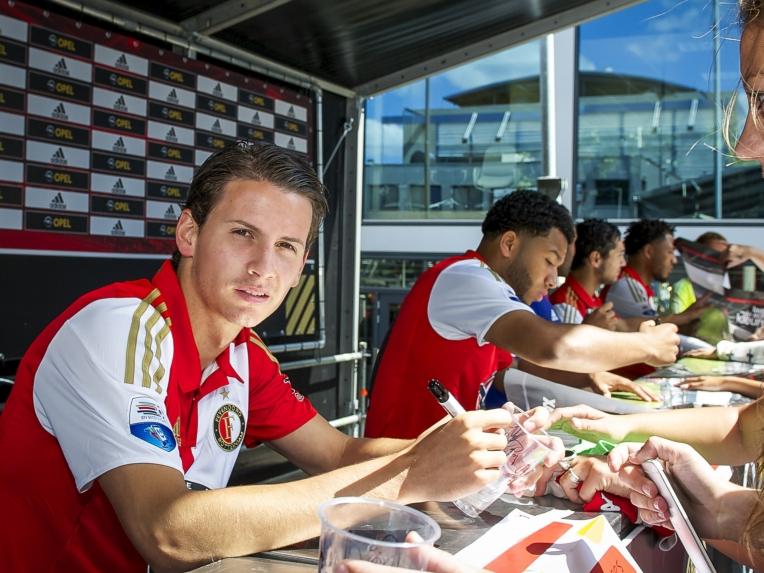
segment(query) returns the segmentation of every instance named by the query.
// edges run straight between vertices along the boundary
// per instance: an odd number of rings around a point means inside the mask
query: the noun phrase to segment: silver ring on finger
[[[583,480],[572,470],[574,469],[568,469],[566,473],[570,476],[569,477],[570,481],[574,484],[578,484],[582,482]]]

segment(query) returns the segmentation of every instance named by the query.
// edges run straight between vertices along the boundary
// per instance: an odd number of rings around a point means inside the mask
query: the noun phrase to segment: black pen
[[[431,379],[428,383],[428,389],[434,396],[438,402],[451,417],[455,417],[465,412],[465,410],[456,399],[442,384],[438,379]]]

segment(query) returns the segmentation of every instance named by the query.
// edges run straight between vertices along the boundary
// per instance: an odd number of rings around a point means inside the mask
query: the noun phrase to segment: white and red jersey
[[[5,516],[0,526],[4,549],[0,554],[0,571],[146,571],[146,564],[128,540],[110,504],[96,480],[111,469],[130,464],[147,463],[167,466],[181,472],[190,488],[225,488],[242,442],[249,447],[290,434],[315,416],[315,410],[293,387],[261,340],[250,330],[245,328],[212,365],[202,370],[183,295],[173,267],[167,261],[153,279],[113,284],[85,295],[51,323],[31,345],[20,365],[14,388],[0,421],[0,504]]]
[[[444,416],[443,410],[427,389],[427,382],[433,378],[439,379],[465,408],[475,409],[497,369],[508,367],[512,360],[511,355],[485,340],[485,335],[496,320],[505,314],[516,310],[533,311],[520,301],[512,288],[472,250],[465,254],[442,261],[421,275],[406,298],[378,358],[365,434],[371,437],[413,438]]]
[[[620,278],[614,283],[603,290],[604,301],[613,303],[613,309],[618,316],[624,318],[643,317],[647,319],[657,316],[657,308],[653,290],[631,266],[625,266],[622,270]]]
[[[590,295],[578,281],[569,274],[564,283],[551,294],[549,298],[555,312],[561,322],[571,324],[581,324],[586,316],[591,312],[602,305],[603,301],[596,295]]]

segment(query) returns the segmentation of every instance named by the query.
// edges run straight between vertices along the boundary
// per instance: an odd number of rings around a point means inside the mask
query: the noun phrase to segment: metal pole
[[[280,365],[282,371],[294,370],[309,367],[343,363],[361,360],[364,355],[362,352],[349,352],[351,353],[346,353],[328,356],[285,362]]]
[[[715,164],[714,175],[715,201],[715,217],[720,220],[723,216],[722,194],[723,176],[723,158],[722,149],[724,144],[722,130],[723,123],[722,114],[721,81],[721,59],[720,4],[719,0],[714,0],[713,5],[714,9],[713,38],[714,64],[714,80],[715,140],[716,153],[714,153],[714,160]]]
[[[362,437],[365,432],[365,423],[367,408],[367,402],[368,398],[367,393],[367,362],[369,355],[367,352],[367,341],[359,341],[359,351],[363,356],[358,364],[359,388],[359,404],[358,413],[360,417],[359,424],[359,433]]]
[[[430,200],[430,151],[429,147],[430,111],[429,98],[430,100],[430,79],[428,76],[425,80],[425,114],[424,119],[425,123],[424,128],[424,194],[425,192],[424,201],[425,217],[428,217]]]

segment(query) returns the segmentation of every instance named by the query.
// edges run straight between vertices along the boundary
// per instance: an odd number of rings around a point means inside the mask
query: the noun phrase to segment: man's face
[[[600,269],[600,282],[606,285],[613,284],[619,278],[622,268],[626,265],[625,256],[624,242],[620,238],[614,246],[605,256],[602,261]]]
[[[516,245],[518,250],[508,263],[502,274],[503,278],[526,304],[542,299],[550,289],[556,287],[557,275],[557,267],[563,262],[568,244],[567,240],[560,230],[554,228],[546,235],[533,237],[525,235],[518,235]]]
[[[287,191],[268,182],[249,180],[236,180],[227,184],[219,200],[211,211],[202,227],[196,229],[190,254],[190,284],[196,296],[190,298],[197,312],[211,321],[238,328],[255,326],[274,312],[283,300],[289,289],[297,284],[306,258],[306,244],[311,223],[312,209],[310,201],[303,196]],[[181,249],[183,256],[189,255]]]
[[[674,237],[670,234],[666,234],[664,238],[655,240],[650,246],[652,247],[651,270],[654,278],[659,281],[663,282],[667,280],[677,260],[674,254]]]

